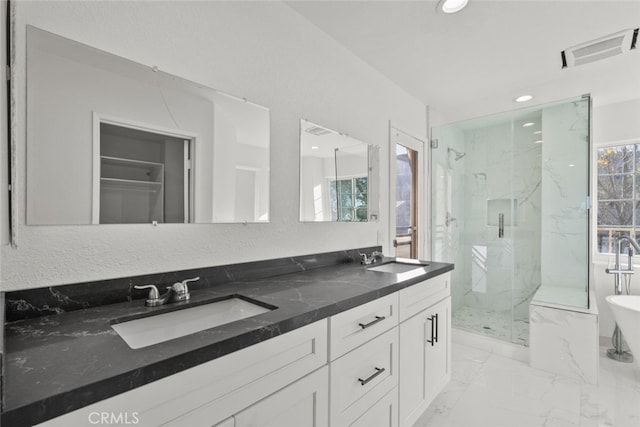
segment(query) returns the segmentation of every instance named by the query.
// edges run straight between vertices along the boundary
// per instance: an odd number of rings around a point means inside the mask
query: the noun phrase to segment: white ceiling
[[[416,98],[429,105],[435,122],[449,122],[520,107],[511,100],[522,93],[531,93],[536,97],[530,104],[537,104],[590,93],[596,106],[640,97],[640,48],[626,54],[574,68],[561,69],[561,50],[626,29],[640,27],[640,0],[573,1],[469,0],[469,5],[459,14],[447,15],[436,11],[437,1],[346,1],[292,1],[287,4],[319,28]]]

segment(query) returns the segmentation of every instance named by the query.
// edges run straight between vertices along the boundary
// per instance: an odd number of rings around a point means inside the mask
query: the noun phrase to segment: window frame
[[[333,206],[332,189],[336,189],[336,213],[337,217],[334,217],[332,207],[331,210],[331,220],[339,222],[369,222],[368,212],[369,212],[369,175],[349,175],[351,176],[346,176],[339,179],[331,177],[327,179],[329,182],[327,187],[328,199],[331,205]],[[339,214],[340,210],[338,193],[336,184],[340,181],[348,181],[351,180],[351,193],[353,205],[350,209],[354,219],[348,220],[339,220]],[[357,212],[358,208],[355,203],[356,197],[356,180],[365,178],[367,186],[367,202],[365,206],[367,210],[367,217],[363,220],[357,220]]]
[[[616,253],[605,253],[599,252],[598,231],[598,209],[599,205],[598,184],[599,177],[598,168],[598,150],[609,147],[613,147],[627,145],[640,145],[640,136],[638,137],[620,140],[601,142],[593,144],[592,160],[591,171],[592,169],[591,184],[591,207],[592,211],[591,238],[591,250],[593,262],[599,264],[609,264]],[[634,187],[631,201],[640,203],[640,197],[636,197],[636,192]],[[634,265],[640,265],[640,254],[634,254]],[[633,233],[640,232],[640,226],[632,225],[631,229]],[[634,170],[633,172],[635,181],[635,175],[640,173]],[[634,166],[640,163],[640,159],[634,159],[638,162]],[[635,216],[635,205],[632,207]]]

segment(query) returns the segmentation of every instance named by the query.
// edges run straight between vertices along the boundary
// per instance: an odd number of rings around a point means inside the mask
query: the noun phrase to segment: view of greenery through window
[[[368,218],[367,205],[368,194],[367,177],[355,177],[350,179],[332,180],[330,187],[330,195],[332,214],[332,219],[339,221],[367,221]]]
[[[598,181],[597,242],[599,253],[613,253],[615,239],[620,236],[630,236],[636,239],[640,236],[640,143],[599,148],[597,161]]]

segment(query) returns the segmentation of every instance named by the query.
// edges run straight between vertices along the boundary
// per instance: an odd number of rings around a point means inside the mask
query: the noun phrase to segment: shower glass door
[[[588,247],[589,98],[579,98],[548,105],[502,113],[434,128],[432,137],[438,140],[437,148],[431,149],[432,233],[432,259],[455,263],[452,279],[452,322],[454,327],[520,344],[528,343],[528,307],[533,298],[583,308],[588,306]]]

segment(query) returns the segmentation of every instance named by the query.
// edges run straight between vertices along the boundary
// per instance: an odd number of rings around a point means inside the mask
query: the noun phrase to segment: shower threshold
[[[452,326],[459,329],[486,336],[511,343],[528,346],[529,334],[529,327],[528,318],[518,319],[511,320],[511,312],[494,312],[475,309],[468,307],[460,307],[452,309]]]

